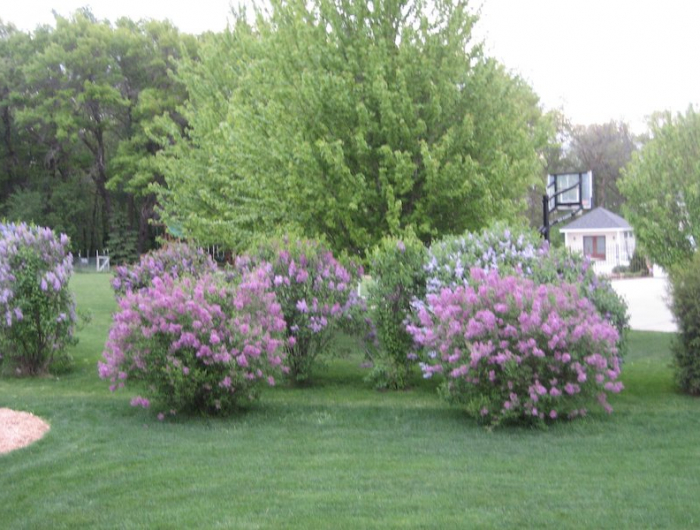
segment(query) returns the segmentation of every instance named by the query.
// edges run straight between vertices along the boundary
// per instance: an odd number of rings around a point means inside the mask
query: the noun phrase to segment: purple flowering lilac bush
[[[191,247],[184,243],[170,243],[160,249],[142,256],[137,264],[130,266],[120,266],[115,268],[114,277],[112,281],[112,286],[117,297],[123,296],[128,292],[144,288],[150,286],[154,278],[166,275],[176,278],[186,275],[197,277],[216,272],[217,267],[211,256],[202,250]]]
[[[468,284],[470,280],[469,272],[472,267],[499,271],[502,276],[512,274],[532,279],[537,284],[552,284],[569,283],[578,286],[580,296],[588,298],[601,316],[615,326],[619,333],[618,346],[622,355],[626,348],[626,336],[629,329],[629,318],[625,301],[613,290],[609,281],[596,276],[588,258],[570,252],[565,249],[554,249],[535,232],[513,228],[500,224],[492,228],[486,229],[480,234],[469,233],[462,236],[449,236],[435,243],[430,247],[426,263],[427,289],[428,293],[439,293],[442,288]]]
[[[314,366],[319,364],[322,357],[329,353],[329,347],[338,331],[345,330],[355,334],[366,324],[364,318],[365,306],[356,289],[357,282],[362,273],[362,268],[358,266],[344,266],[321,242],[304,239],[292,240],[287,237],[272,240],[260,245],[247,255],[239,257],[236,262],[236,269],[245,271],[264,262],[272,265],[273,289],[281,306],[286,324],[286,346],[289,375],[294,382],[300,383],[310,379]]]
[[[521,276],[501,276],[497,271],[474,268],[469,271],[467,283],[428,294],[425,304],[418,308],[416,323],[407,327],[415,341],[428,352],[421,367],[426,378],[440,373],[445,379],[444,390],[446,397],[480,420],[491,425],[507,422],[539,423],[585,415],[591,400],[595,398],[606,411],[612,411],[606,395],[621,391],[620,364],[617,348],[618,333],[615,327],[601,317],[588,299],[580,297],[576,287],[568,283],[539,285]]]
[[[74,301],[67,286],[72,272],[72,257],[68,250],[70,241],[64,233],[58,236],[50,229],[14,223],[0,225],[0,362],[7,363],[7,367],[22,375],[37,375],[60,366],[63,371],[70,366],[70,357],[66,351],[67,347],[77,342],[74,334],[77,320]]]
[[[271,270],[269,266],[250,270],[233,281],[230,276],[226,282],[218,275],[206,275],[199,278],[185,277],[177,279],[167,275],[153,278],[152,285],[139,290],[128,291],[120,301],[99,367],[99,376],[110,381],[112,390],[122,387],[128,382],[141,382],[145,395],[134,397],[131,405],[148,407],[152,398],[157,398],[173,413],[180,410],[219,414],[228,413],[257,399],[261,384],[275,385],[275,376],[283,370],[285,324],[281,308],[272,289]]]

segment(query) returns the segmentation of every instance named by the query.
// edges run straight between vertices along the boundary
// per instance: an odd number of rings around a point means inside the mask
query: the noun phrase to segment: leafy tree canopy
[[[621,170],[631,159],[632,154],[637,148],[637,140],[625,122],[611,121],[603,124],[594,124],[586,126],[576,126],[571,130],[572,154],[578,163],[577,167],[581,170],[592,170],[594,177],[594,205],[603,207],[615,212],[620,212],[623,200],[617,185]]]
[[[123,228],[137,240],[139,250],[146,250],[154,236],[150,223],[154,216],[155,196],[150,189],[151,183],[161,179],[155,163],[155,154],[161,147],[150,136],[158,131],[156,121],[163,115],[184,125],[175,110],[187,96],[184,88],[170,75],[180,54],[196,55],[196,38],[181,34],[169,22],[119,20],[114,24],[98,20],[86,7],[67,18],[56,15],[55,28],[44,26],[29,34],[0,22],[0,213],[11,219],[47,225],[70,236],[74,251],[102,248],[108,235]],[[124,217],[124,227],[117,226]]]
[[[684,114],[661,113],[654,116],[650,121],[651,138],[633,158],[631,162],[623,171],[623,177],[618,185],[626,200],[624,210],[626,217],[634,228],[637,239],[651,260],[664,267],[669,267],[690,258],[694,253],[700,240],[700,114],[692,107]]]
[[[527,189],[541,177],[542,166],[538,152],[546,145],[549,133],[531,88],[481,51],[471,38],[476,19],[464,1],[378,0],[369,3],[344,0],[273,0],[268,14],[258,10],[255,24],[247,23],[245,13],[237,13],[232,29],[203,42],[199,61],[190,61],[177,72],[190,95],[184,113],[190,127],[183,136],[172,130],[168,142],[175,140],[160,159],[167,186],[160,191],[165,221],[180,225],[200,242],[225,244],[235,249],[246,246],[254,232],[272,231],[280,225],[301,227],[308,236],[325,235],[335,250],[363,254],[387,234],[401,235],[409,226],[425,242],[443,234],[481,228],[495,218],[513,220],[522,214]]]

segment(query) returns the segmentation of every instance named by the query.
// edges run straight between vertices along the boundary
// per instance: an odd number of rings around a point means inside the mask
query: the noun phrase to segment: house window
[[[583,239],[584,255],[598,260],[606,260],[606,243],[605,236],[584,236]]]

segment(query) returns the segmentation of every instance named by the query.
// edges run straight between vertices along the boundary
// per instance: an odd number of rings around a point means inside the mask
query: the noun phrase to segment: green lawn
[[[438,528],[700,528],[700,400],[675,393],[668,350],[670,334],[635,332],[624,369],[625,392],[610,399],[616,411],[612,416],[600,414],[545,430],[508,428],[487,432],[437,399],[432,382],[417,378],[411,391],[378,393],[363,384],[359,357],[333,361],[312,387],[301,389],[278,387],[265,391],[259,403],[245,415],[224,419],[182,418],[160,423],[153,412],[129,407],[130,392],[109,393],[106,383],[98,380],[96,367],[115,306],[106,275],[80,274],[72,280],[81,307],[92,311],[92,320],[74,353],[78,370],[61,379],[0,379],[0,406],[30,411],[47,419],[53,427],[44,439],[29,447],[0,457],[0,528]]]

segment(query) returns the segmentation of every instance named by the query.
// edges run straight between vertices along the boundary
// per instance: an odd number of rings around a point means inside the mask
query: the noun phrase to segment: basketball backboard
[[[593,175],[591,170],[587,172],[552,174],[548,175],[547,182],[547,195],[549,199],[549,211],[562,210],[581,209],[588,210],[592,208],[593,204]]]
[[[539,230],[548,242],[551,227],[576,215],[582,211],[591,209],[593,205],[593,175],[591,170],[587,172],[552,174],[548,174],[546,193],[543,197],[543,225]],[[556,211],[563,211],[569,212],[554,219],[553,217]]]

